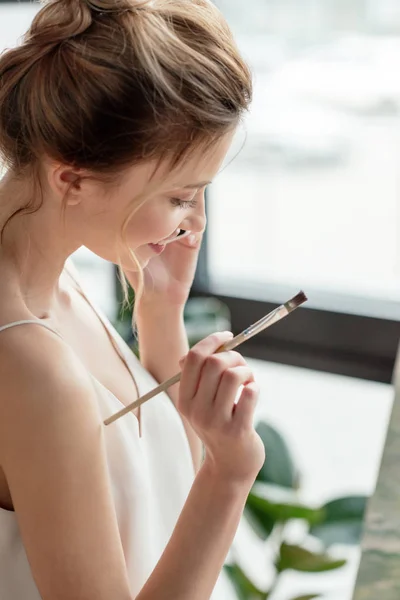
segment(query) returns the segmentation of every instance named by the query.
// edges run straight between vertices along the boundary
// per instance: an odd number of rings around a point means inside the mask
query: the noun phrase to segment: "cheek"
[[[179,219],[177,213],[174,215],[173,211],[164,211],[160,210],[156,211],[153,211],[141,214],[134,215],[127,228],[127,234],[130,240],[138,245],[156,241],[169,236],[179,226]]]
[[[133,245],[138,246],[142,244],[147,243],[153,239],[154,231],[154,227],[149,219],[144,219],[136,220],[134,217],[130,223],[129,223],[126,231],[127,233],[127,237]]]

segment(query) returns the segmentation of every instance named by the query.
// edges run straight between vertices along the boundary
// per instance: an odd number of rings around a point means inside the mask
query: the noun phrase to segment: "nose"
[[[207,221],[205,214],[203,216],[199,215],[194,216],[187,218],[181,226],[182,229],[191,231],[194,233],[201,233],[205,230]]]
[[[206,229],[207,219],[205,209],[205,204],[204,191],[198,195],[197,200],[197,204],[195,208],[189,213],[180,226],[181,229],[193,231],[191,232],[195,233],[201,233]]]

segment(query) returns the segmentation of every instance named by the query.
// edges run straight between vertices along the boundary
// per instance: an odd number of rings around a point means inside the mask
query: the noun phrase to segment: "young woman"
[[[205,600],[211,598],[251,488],[265,458],[262,442],[252,426],[258,391],[251,370],[238,352],[213,353],[232,335],[226,332],[210,335],[189,351],[183,317],[205,225],[204,190],[219,170],[235,130],[251,98],[251,77],[219,12],[208,0],[50,0],[37,14],[21,45],[0,56],[0,151],[5,170],[0,189],[0,599],[7,600]],[[85,292],[69,258],[82,245],[117,265],[136,292],[135,317],[141,360],[137,359]],[[181,369],[181,383],[106,427],[103,420]],[[234,400],[243,384],[238,405]],[[191,234],[177,237],[182,229]]]

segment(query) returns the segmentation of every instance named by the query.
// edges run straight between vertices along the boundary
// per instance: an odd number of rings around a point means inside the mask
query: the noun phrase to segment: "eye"
[[[170,200],[173,205],[183,209],[191,208],[195,208],[197,204],[197,200],[194,199],[185,201],[178,198],[170,198]]]

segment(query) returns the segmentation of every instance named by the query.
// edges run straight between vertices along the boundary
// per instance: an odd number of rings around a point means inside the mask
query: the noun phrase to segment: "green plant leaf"
[[[282,543],[280,550],[280,554],[276,566],[278,572],[281,572],[290,569],[303,572],[322,572],[329,571],[340,568],[346,564],[347,560],[334,560],[327,555],[314,553],[299,546]]]
[[[284,522],[293,519],[302,519],[311,524],[320,522],[322,515],[320,509],[315,509],[300,505],[287,503],[278,503],[272,502],[265,498],[261,497],[251,491],[246,502],[244,515],[255,532],[261,539],[265,540],[270,534],[276,522]]]
[[[265,541],[269,536],[272,532],[276,521],[255,507],[250,507],[246,505],[243,514],[244,517],[253,530],[256,535],[261,539]]]
[[[225,564],[224,568],[237,593],[238,599],[241,600],[266,600],[268,597],[268,592],[265,592],[257,588],[250,580],[243,571],[238,564],[235,563],[230,565]]]
[[[256,479],[261,482],[270,483],[293,489],[297,489],[298,485],[298,475],[291,454],[287,445],[280,433],[265,422],[262,421],[257,424],[256,430],[263,442],[266,454],[266,459],[263,466],[258,474]]]
[[[305,595],[294,598],[291,600],[313,600],[317,598],[321,598],[322,597],[318,594],[316,595],[313,594],[309,595]]]
[[[361,496],[339,498],[329,502],[322,507],[323,515],[321,522],[313,525],[310,530],[310,534],[318,538],[327,546],[337,543],[350,545],[359,543],[362,535],[363,519],[366,507],[367,497]]]

